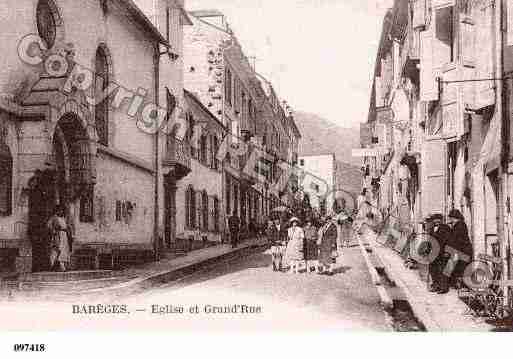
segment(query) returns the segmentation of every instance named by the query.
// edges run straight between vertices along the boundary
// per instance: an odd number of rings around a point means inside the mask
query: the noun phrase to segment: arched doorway
[[[93,188],[95,182],[94,167],[94,157],[90,147],[91,142],[86,130],[78,116],[73,113],[67,113],[61,117],[56,126],[53,139],[53,152],[57,189],[56,193],[57,203],[62,204],[67,207],[72,203],[76,202],[80,197]]]
[[[61,117],[55,128],[52,144],[52,160],[49,164],[51,168],[36,171],[34,175],[29,182],[30,191],[29,202],[29,234],[32,244],[33,271],[37,272],[49,270],[49,251],[46,224],[57,204],[65,206],[69,224],[74,232],[72,213],[81,199],[93,190],[95,181],[94,158],[90,139],[79,117],[73,113],[66,113]]]

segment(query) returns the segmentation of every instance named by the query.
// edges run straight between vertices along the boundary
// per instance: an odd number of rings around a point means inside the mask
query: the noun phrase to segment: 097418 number
[[[14,344],[13,348],[15,352],[44,352],[46,349],[46,345],[44,344]]]

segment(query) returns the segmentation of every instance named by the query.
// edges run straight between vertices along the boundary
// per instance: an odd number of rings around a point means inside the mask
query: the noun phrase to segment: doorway
[[[175,183],[170,180],[166,180],[164,186],[164,236],[165,246],[167,250],[172,249],[172,247],[176,242],[176,195],[177,187]]]

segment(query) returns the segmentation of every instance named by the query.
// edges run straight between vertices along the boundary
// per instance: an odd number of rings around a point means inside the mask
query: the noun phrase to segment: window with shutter
[[[429,30],[420,32],[420,45],[421,49],[420,64],[420,101],[433,101],[438,100],[439,96],[438,87],[438,83],[436,79],[437,73],[434,67],[434,53],[433,44],[434,40],[433,35],[433,26],[430,26]]]
[[[444,214],[445,210],[446,194],[446,150],[447,152],[445,141],[441,139],[428,139],[423,146],[422,165],[422,175],[423,179],[422,194],[422,216],[424,217],[431,213],[440,213]]]
[[[506,13],[506,24],[507,32],[506,36],[507,46],[512,46],[513,44],[513,2],[511,1],[506,1],[505,11]]]
[[[474,49],[477,54],[475,59],[476,69],[476,78],[494,78],[493,51],[493,20],[493,8],[489,6],[487,7],[480,7],[476,8],[475,16],[476,26],[476,43],[479,47]],[[480,81],[475,84],[475,108],[478,109],[486,107],[495,103],[495,81]]]
[[[0,174],[1,172],[0,181],[0,216],[10,216],[12,213],[12,188],[13,166],[13,162],[10,150],[8,146],[0,140]]]
[[[426,21],[427,19],[427,0],[412,0],[413,20],[413,27],[414,29],[421,28],[425,27],[427,23]]]
[[[437,68],[454,61],[455,59],[455,51],[454,10],[454,6],[445,6],[434,10],[434,47],[433,51],[434,57],[434,67]]]

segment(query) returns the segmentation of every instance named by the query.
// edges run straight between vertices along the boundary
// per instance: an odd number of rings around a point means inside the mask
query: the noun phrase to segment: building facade
[[[262,225],[272,209],[279,205],[287,187],[276,185],[280,181],[285,182],[285,175],[280,174],[279,160],[287,160],[296,156],[299,133],[291,115],[278,100],[271,84],[255,72],[236,37],[227,23],[223,14],[215,10],[190,12],[193,25],[185,32],[185,65],[184,69],[185,87],[196,95],[199,100],[227,130],[227,134],[220,145],[218,159],[223,166],[223,205],[221,217],[226,218],[233,213],[240,216],[244,233],[253,227]]]
[[[321,154],[317,155],[301,155],[299,158],[299,166],[304,173],[304,176],[301,182],[301,190],[308,195],[312,209],[316,210],[322,215],[329,215],[333,214],[334,208],[334,196],[330,194],[335,190],[337,183],[337,166],[336,159],[334,154]]]
[[[505,79],[511,71],[511,45],[508,41],[512,20],[511,1],[445,0],[396,0],[384,19],[380,43],[376,61],[368,121],[361,126],[361,144],[372,154],[364,158],[363,174],[365,187],[374,193],[381,214],[391,214],[419,233],[422,229],[419,223],[432,212],[447,215],[451,209],[460,209],[470,230],[476,260],[481,255],[491,255],[503,259],[503,277],[509,278],[510,256],[509,202],[510,198],[508,145],[510,141],[510,80]]]
[[[30,272],[48,270],[48,253],[43,244],[46,221],[57,204],[63,205],[74,236],[74,253],[89,252],[89,261],[81,264],[91,269],[109,265],[114,254],[127,250],[137,253],[138,260],[148,260],[155,257],[161,245],[164,226],[164,180],[174,176],[174,168],[165,167],[162,162],[167,156],[166,133],[157,130],[182,96],[181,67],[173,51],[180,53],[180,42],[170,43],[180,37],[184,18],[183,3],[171,1],[155,1],[150,4],[161,14],[169,14],[167,19],[150,18],[133,1],[118,1],[24,0],[5,4],[0,38],[6,49],[1,61],[4,69],[0,77],[2,177],[8,178],[1,183],[0,240],[2,271]],[[162,21],[177,25],[173,27],[163,25]]]

